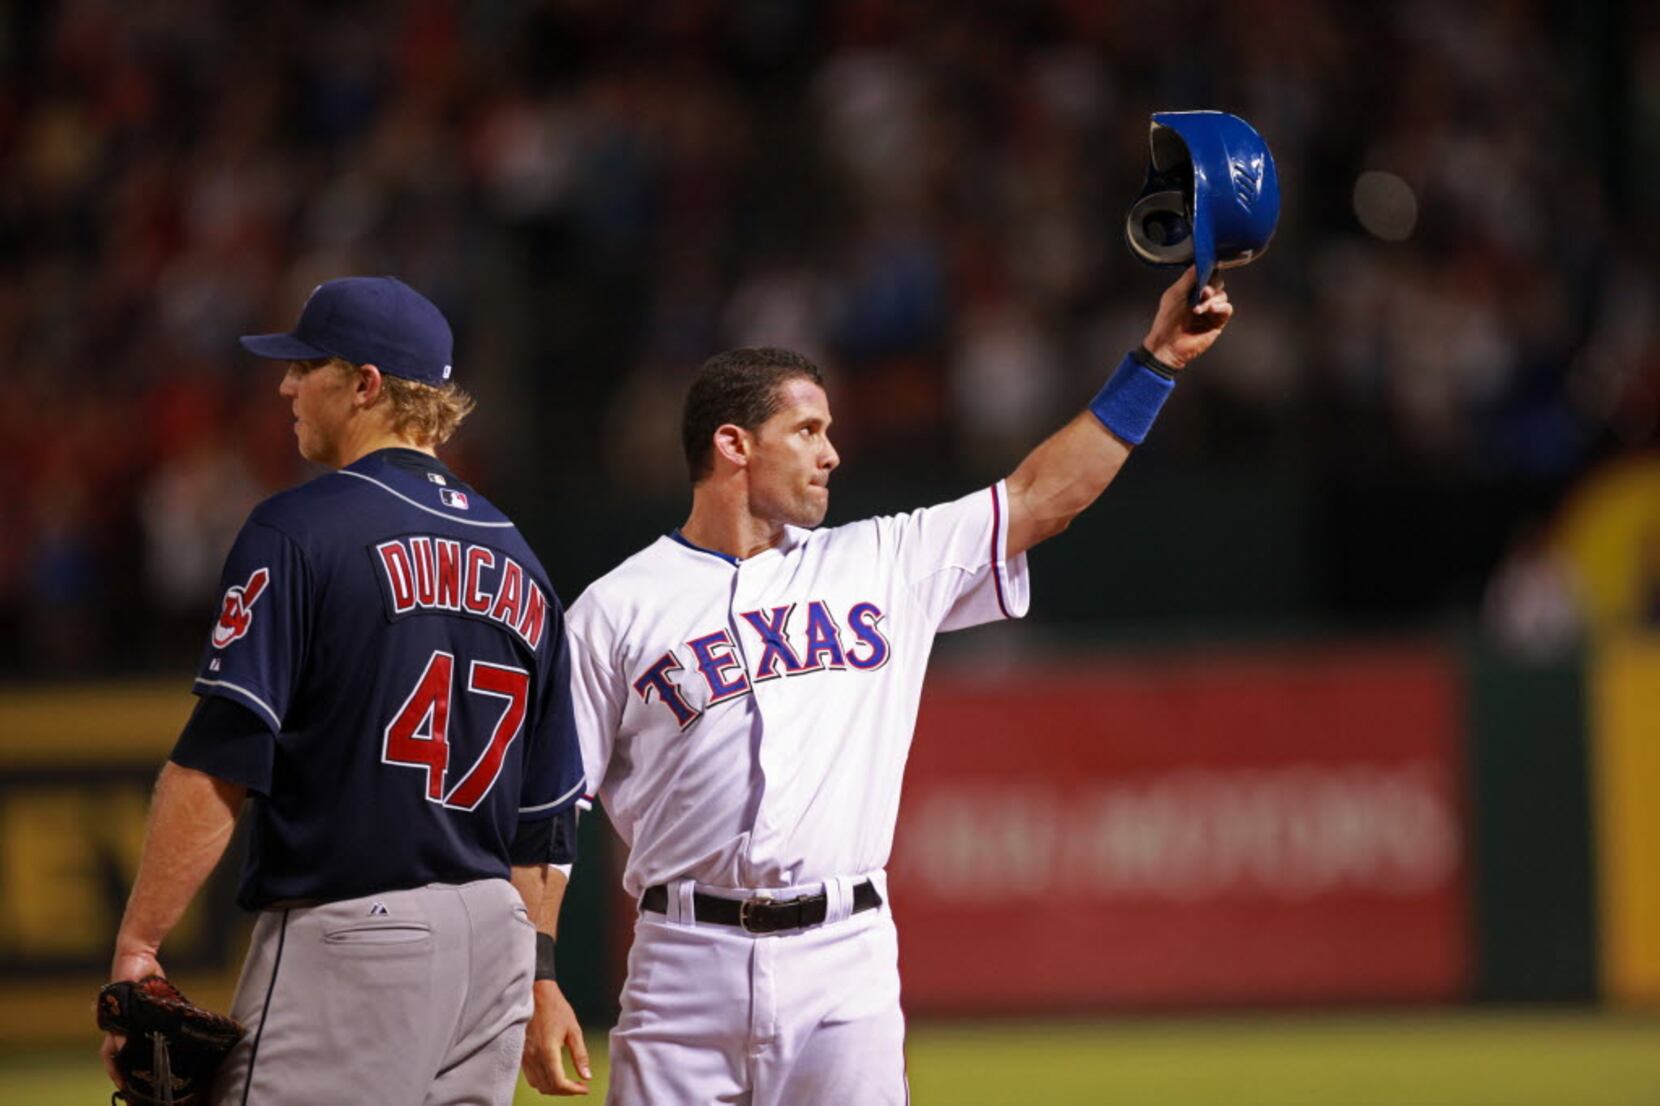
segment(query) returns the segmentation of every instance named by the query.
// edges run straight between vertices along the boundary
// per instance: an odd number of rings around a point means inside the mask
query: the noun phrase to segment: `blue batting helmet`
[[[1264,140],[1249,124],[1234,115],[1213,111],[1154,113],[1150,130],[1150,163],[1144,188],[1126,216],[1126,233],[1130,247],[1139,259],[1154,265],[1195,265],[1197,277],[1191,298],[1194,303],[1215,269],[1244,265],[1264,253],[1275,230],[1281,206],[1275,162]]]

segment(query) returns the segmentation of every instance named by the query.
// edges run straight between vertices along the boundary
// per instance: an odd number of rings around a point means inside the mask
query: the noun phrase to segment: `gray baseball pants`
[[[492,879],[460,885],[440,884],[311,906],[260,912],[230,1012],[249,1029],[217,1075],[213,1103],[224,1106],[509,1106],[516,1086],[525,1027],[531,1012],[535,931],[517,891],[506,880]]]

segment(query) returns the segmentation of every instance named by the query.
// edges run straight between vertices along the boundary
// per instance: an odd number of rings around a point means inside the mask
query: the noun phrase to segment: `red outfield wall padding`
[[[1449,999],[1467,993],[1471,959],[1466,919],[1461,705],[1454,666],[1440,651],[1426,649],[1334,653],[1329,650],[1102,663],[997,675],[936,672],[929,680],[907,777],[889,882],[899,923],[905,1005],[911,1012],[1077,1009],[1118,1005]]]

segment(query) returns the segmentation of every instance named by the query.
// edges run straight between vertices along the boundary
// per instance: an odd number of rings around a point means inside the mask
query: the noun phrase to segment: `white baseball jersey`
[[[822,530],[788,528],[779,545],[742,561],[694,546],[678,534],[663,537],[590,586],[567,613],[573,649],[573,703],[587,777],[629,850],[623,885],[636,898],[649,886],[680,878],[724,888],[778,888],[879,871],[890,856],[902,778],[935,633],[1024,615],[1029,593],[1025,555],[1007,560],[1007,496],[1002,482],[947,504]]]

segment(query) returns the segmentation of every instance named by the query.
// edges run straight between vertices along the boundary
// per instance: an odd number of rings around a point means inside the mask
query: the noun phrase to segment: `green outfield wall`
[[[1579,656],[1549,664],[1519,660],[1476,642],[1466,652],[1474,889],[1473,922],[1477,935],[1476,995],[1495,1001],[1585,1000],[1597,991],[1593,857],[1584,664]]]

